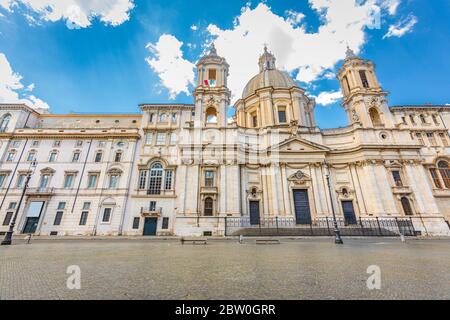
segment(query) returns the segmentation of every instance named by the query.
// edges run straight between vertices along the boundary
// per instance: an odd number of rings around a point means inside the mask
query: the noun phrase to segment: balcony
[[[37,196],[48,197],[53,195],[54,193],[54,188],[42,188],[38,187],[40,188],[28,188],[26,192],[27,195],[30,196]]]
[[[162,213],[162,208],[160,207],[150,208],[152,207],[141,207],[141,215],[144,217],[161,217]]]
[[[218,192],[218,188],[213,186],[202,186],[201,189],[201,193],[204,194],[217,194]]]

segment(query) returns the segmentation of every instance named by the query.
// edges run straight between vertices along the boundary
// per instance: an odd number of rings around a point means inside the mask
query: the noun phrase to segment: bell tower
[[[195,120],[196,126],[205,127],[227,127],[227,108],[230,103],[230,98],[231,94],[227,86],[227,80],[229,73],[229,65],[223,57],[219,57],[213,43],[208,54],[202,57],[197,64],[197,86],[194,92],[195,102]]]
[[[375,65],[372,61],[359,58],[348,46],[343,66],[338,74],[338,77],[344,97],[343,102],[343,106],[347,113],[350,123],[359,125],[365,128],[392,128],[394,124],[393,118],[388,106],[386,96],[389,94],[381,88],[375,73]]]

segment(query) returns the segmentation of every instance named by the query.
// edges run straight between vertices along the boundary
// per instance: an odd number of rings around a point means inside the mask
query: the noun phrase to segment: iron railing
[[[249,217],[227,217],[225,223],[225,232],[227,236],[235,236],[239,235],[248,236],[332,236],[334,233],[334,223],[333,218],[329,217],[317,218],[313,220],[308,224],[297,224],[295,217],[279,217],[261,218],[258,224],[252,224]],[[349,223],[343,218],[336,218],[337,223],[342,236],[399,236],[400,234],[406,236],[416,236],[417,234],[411,218],[381,218],[376,217],[372,218],[360,218],[353,223]]]

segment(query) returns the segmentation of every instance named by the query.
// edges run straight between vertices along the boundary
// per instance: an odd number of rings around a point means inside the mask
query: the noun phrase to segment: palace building
[[[234,106],[236,111],[232,122],[226,117],[232,94],[226,86],[230,67],[213,46],[210,52],[197,62],[197,84],[193,94],[194,104],[142,104],[138,114],[53,114],[18,104],[0,104],[0,232],[5,234],[17,210],[16,233],[59,236],[94,235],[221,236],[230,235],[231,225],[235,234],[264,226],[273,219],[292,230],[316,226],[321,219],[331,218],[334,210],[338,220],[346,226],[376,219],[410,221],[415,230],[427,235],[449,235],[450,205],[450,106],[388,106],[387,92],[379,85],[374,63],[355,55],[350,49],[337,76],[344,96],[342,105],[348,116],[349,126],[342,128],[322,130],[315,123],[315,102],[288,74],[277,69],[275,56],[266,49],[259,59],[259,73],[250,80]]]

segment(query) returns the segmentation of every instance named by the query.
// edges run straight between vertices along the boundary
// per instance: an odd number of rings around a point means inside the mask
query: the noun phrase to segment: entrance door
[[[401,203],[403,208],[404,214],[408,216],[412,216],[413,214],[413,213],[409,199],[405,197],[402,197],[401,199]]]
[[[342,201],[342,206],[345,220],[346,224],[350,225],[357,224],[356,217],[354,210],[353,201]]]
[[[157,218],[145,218],[144,226],[144,230],[143,235],[146,236],[154,236],[156,235],[157,227]]]
[[[45,202],[31,202],[27,211],[25,226],[24,225],[23,233],[32,234],[36,232],[40,217],[42,210],[44,206]]]
[[[296,223],[299,224],[312,224],[310,209],[309,201],[308,192],[307,190],[294,190],[293,192],[295,212],[296,216]]]
[[[260,205],[259,201],[250,201],[250,224],[253,225],[259,225],[260,223]]]

